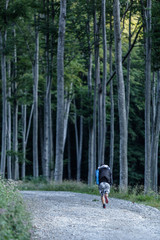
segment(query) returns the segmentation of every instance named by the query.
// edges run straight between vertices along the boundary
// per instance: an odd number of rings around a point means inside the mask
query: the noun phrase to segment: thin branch
[[[31,123],[33,112],[34,107],[32,103],[32,106],[29,119],[28,127],[25,141],[25,146],[27,146],[28,138],[30,129]]]
[[[133,5],[133,1],[131,1],[131,3],[128,7],[128,0],[127,3],[126,9],[121,19],[121,22],[123,19],[123,27],[121,31],[121,34],[123,32],[124,28],[124,23],[126,15],[129,10],[132,6]]]
[[[124,63],[124,62],[132,50],[137,40],[139,34],[143,26],[144,25],[141,25],[138,31],[132,44],[126,55],[123,57],[122,63]],[[106,86],[107,86],[116,74],[116,71],[114,71],[112,75],[108,81],[107,80]]]

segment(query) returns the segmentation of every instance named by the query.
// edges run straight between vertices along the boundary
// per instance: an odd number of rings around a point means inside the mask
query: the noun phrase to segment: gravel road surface
[[[103,209],[99,196],[85,194],[66,192],[61,192],[27,191],[22,191],[23,196],[32,215],[33,227],[34,230],[33,239],[40,240],[114,240],[160,240],[160,211],[154,208],[118,199],[109,198],[109,203],[105,209]]]

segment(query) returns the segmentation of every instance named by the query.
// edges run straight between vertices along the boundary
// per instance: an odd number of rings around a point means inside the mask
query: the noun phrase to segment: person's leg
[[[101,195],[101,199],[103,207],[104,208],[106,208],[105,202],[105,198],[104,195]]]
[[[101,198],[102,204],[105,204],[105,200],[104,195],[102,196],[101,194]]]
[[[106,207],[105,203],[105,199],[104,194],[105,196],[104,187],[104,183],[102,183],[104,182],[100,183],[99,187],[99,191],[101,195],[101,199],[103,207],[104,209]]]
[[[106,191],[105,196],[105,200],[107,204],[108,202],[108,193]]]
[[[105,183],[105,190],[104,188],[105,196],[105,200],[108,205],[108,198],[110,191],[110,185],[107,183]]]

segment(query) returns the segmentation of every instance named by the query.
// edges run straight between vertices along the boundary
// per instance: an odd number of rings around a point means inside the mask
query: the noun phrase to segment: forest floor
[[[109,198],[109,202],[107,205],[106,209],[103,209],[99,196],[77,193],[68,192],[40,191],[21,191],[32,217],[33,229],[33,234],[32,239],[41,240],[103,240],[160,240],[160,212],[158,209],[138,204],[123,200],[113,198]]]

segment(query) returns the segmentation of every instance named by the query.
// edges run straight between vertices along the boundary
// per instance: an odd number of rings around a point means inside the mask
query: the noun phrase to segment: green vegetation
[[[3,240],[7,239],[12,240],[29,240],[31,236],[30,230],[31,228],[31,224],[29,215],[26,210],[23,200],[18,190],[17,191],[17,187],[13,181],[5,181],[1,179],[0,180],[0,239]]]
[[[70,181],[64,181],[64,182],[60,184],[56,183],[53,181],[48,182],[42,179],[36,180],[38,179],[32,180],[27,180],[23,182],[19,182],[18,187],[21,190],[31,190],[52,191],[69,191],[81,193],[85,193],[90,194],[99,195],[99,193],[97,185],[89,186],[86,184],[82,182]],[[149,195],[145,195],[143,191],[143,186],[133,187],[129,187],[128,192],[126,193],[121,193],[118,188],[119,187],[113,186],[112,186],[111,190],[110,197],[122,199],[130,201],[134,203],[139,203],[147,205],[158,208],[160,211],[160,194],[155,195],[152,191]]]

